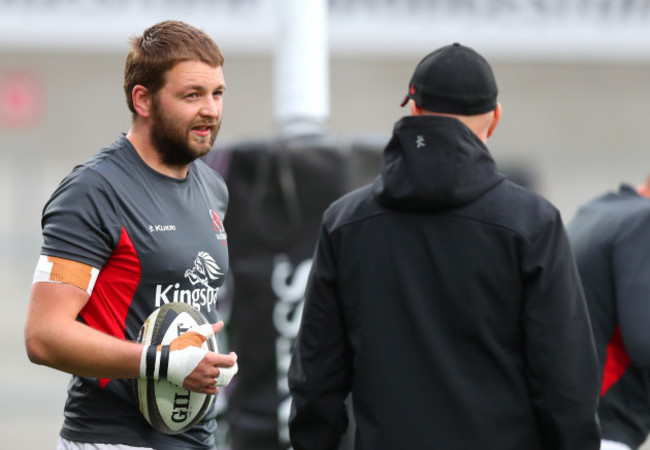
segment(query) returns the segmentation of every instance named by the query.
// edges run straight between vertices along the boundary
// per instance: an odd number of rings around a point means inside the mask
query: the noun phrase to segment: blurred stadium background
[[[489,146],[501,168],[553,201],[568,222],[580,204],[604,190],[615,189],[620,182],[639,183],[650,170],[646,131],[650,115],[650,0],[329,0],[327,22],[328,62],[327,133],[344,140],[385,141],[394,124],[406,111],[399,107],[415,65],[429,50],[456,41],[477,49],[491,61],[497,77],[504,115]],[[0,0],[0,282],[5,293],[1,301],[4,320],[0,332],[5,358],[0,376],[0,447],[25,450],[53,448],[61,421],[67,375],[28,363],[21,335],[33,269],[40,247],[40,211],[47,197],[71,168],[128,129],[130,118],[123,98],[122,79],[128,37],[163,19],[181,19],[210,33],[226,55],[224,71],[228,87],[218,147],[252,139],[271,140],[278,134],[277,105],[290,100],[274,97],[274,46],[279,32],[276,12],[278,0]]]

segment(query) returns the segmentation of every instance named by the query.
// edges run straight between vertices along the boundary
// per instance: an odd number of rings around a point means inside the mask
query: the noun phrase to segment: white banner
[[[331,54],[398,56],[410,57],[455,40],[478,48],[491,56],[534,59],[590,59],[608,61],[635,61],[650,62],[650,0],[329,0],[328,34]],[[0,0],[0,49],[84,49],[118,51],[126,49],[128,38],[155,22],[171,18],[185,21],[206,31],[228,52],[271,54],[276,34],[275,14],[276,0]]]

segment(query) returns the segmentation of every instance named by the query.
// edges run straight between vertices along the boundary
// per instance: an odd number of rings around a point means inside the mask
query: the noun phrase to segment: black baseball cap
[[[494,110],[497,105],[497,98],[498,90],[492,69],[487,60],[475,51],[458,43],[454,43],[438,49],[427,55],[417,66],[409,84],[409,91],[401,106],[405,105],[412,98],[418,106],[429,111],[463,115],[475,115]]]

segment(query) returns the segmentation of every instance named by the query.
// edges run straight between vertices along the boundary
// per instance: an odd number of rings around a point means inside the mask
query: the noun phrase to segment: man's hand
[[[218,348],[213,353],[200,347],[209,338],[218,333],[225,326],[221,320],[216,324],[207,324],[193,329],[179,336],[168,345],[160,346],[146,346],[142,352],[140,368],[140,377],[159,379],[165,379],[188,390],[208,394],[216,394],[218,390],[217,386],[226,386],[237,371],[236,355],[233,351],[228,355],[218,354]]]

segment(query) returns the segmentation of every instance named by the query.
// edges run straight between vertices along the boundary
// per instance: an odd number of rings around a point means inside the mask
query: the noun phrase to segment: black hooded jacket
[[[373,183],[340,198],[325,212],[306,296],[300,331],[288,375],[293,401],[290,431],[294,450],[334,449],[348,422],[343,400],[351,391],[355,414],[357,449],[460,450],[599,450],[599,429],[595,415],[599,391],[598,371],[592,335],[581,286],[559,212],[544,198],[505,179],[498,171],[485,145],[462,122],[450,117],[410,116],[400,119],[385,150],[381,175]]]

